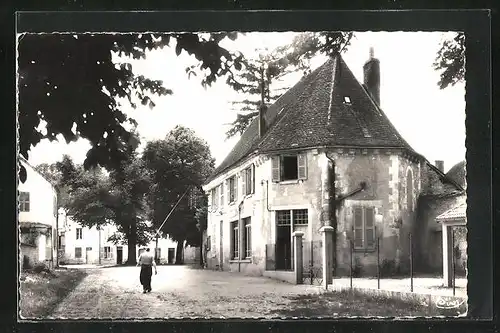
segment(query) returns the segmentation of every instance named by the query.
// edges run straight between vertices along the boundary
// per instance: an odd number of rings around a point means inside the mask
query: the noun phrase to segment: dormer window
[[[344,103],[347,104],[351,104],[351,100],[349,96],[344,96]]]

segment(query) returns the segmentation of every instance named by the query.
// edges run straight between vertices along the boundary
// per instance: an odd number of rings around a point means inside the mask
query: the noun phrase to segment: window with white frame
[[[232,203],[237,201],[237,180],[236,176],[233,176],[228,179],[229,195],[229,202]]]
[[[20,212],[29,212],[30,210],[30,193],[28,192],[20,192],[19,194],[19,198]]]
[[[109,246],[105,246],[104,249],[104,258],[107,259],[111,258],[111,247]]]
[[[308,223],[308,210],[306,209],[298,209],[292,211],[293,219],[293,224],[296,225],[307,225]]]
[[[305,153],[300,153],[298,154],[286,154],[272,157],[272,178],[273,182],[277,182],[291,180],[303,180],[307,178],[307,161]]]
[[[244,219],[243,220],[244,230],[244,234],[245,254],[245,258],[251,258],[252,254],[252,245],[251,238],[252,240],[251,233],[251,219],[252,218],[248,217]]]
[[[79,239],[83,239],[83,232],[82,228],[76,228],[76,237],[77,241]]]
[[[276,211],[276,219],[277,225],[308,225],[308,209],[295,209],[293,210],[280,210]]]
[[[354,234],[354,249],[375,249],[375,209],[372,207],[353,207],[353,214],[354,224],[353,228]]]
[[[231,245],[231,259],[239,259],[239,230],[238,221],[233,221],[235,222],[231,222],[231,239],[230,237]]]
[[[218,195],[218,191],[219,187],[215,187],[215,188],[211,190],[211,200],[212,206],[211,204],[212,211],[216,211],[218,208],[218,199],[219,201]]]
[[[249,195],[254,193],[255,191],[255,167],[253,163],[252,165],[248,167],[242,171],[242,191],[243,195]]]

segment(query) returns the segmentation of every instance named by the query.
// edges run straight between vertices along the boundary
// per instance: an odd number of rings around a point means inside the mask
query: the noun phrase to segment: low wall
[[[293,284],[298,284],[298,282],[296,278],[296,275],[294,271],[263,271],[263,276],[278,280],[287,282]]]
[[[20,246],[21,254],[21,266],[25,260],[24,257],[26,257],[28,262],[28,265],[32,266],[38,262],[39,260],[39,252],[37,247],[33,245],[21,243],[21,248]]]

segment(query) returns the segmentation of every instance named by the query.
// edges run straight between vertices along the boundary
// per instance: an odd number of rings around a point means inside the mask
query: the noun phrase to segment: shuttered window
[[[277,182],[291,180],[303,180],[307,179],[307,158],[305,153],[295,154],[296,155],[288,154],[290,155],[272,156],[272,181]]]
[[[251,166],[242,171],[242,194],[247,195],[255,193],[255,167],[253,163]]]
[[[373,249],[375,246],[375,225],[374,221],[375,217],[375,212],[374,208],[370,207],[356,207],[353,209],[354,219],[353,224],[354,238],[353,240],[355,249]]]
[[[220,208],[223,209],[224,207],[224,182],[219,186],[220,196]]]

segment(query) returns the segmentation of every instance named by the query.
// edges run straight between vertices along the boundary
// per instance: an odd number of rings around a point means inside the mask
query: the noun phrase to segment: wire
[[[179,199],[177,202],[166,217],[163,222],[157,230],[156,235],[159,235],[159,232],[168,219],[175,209],[182,199],[187,193],[189,191],[190,187],[188,187],[181,197]]]

